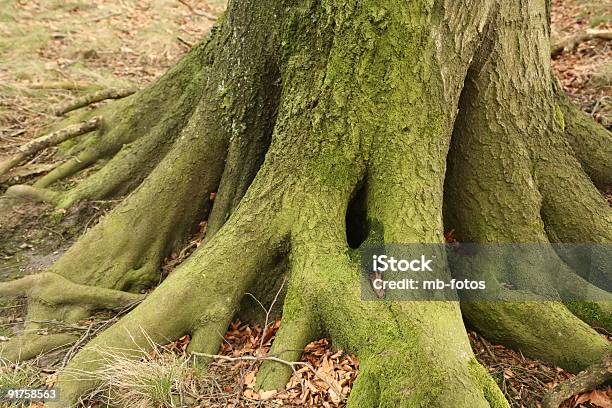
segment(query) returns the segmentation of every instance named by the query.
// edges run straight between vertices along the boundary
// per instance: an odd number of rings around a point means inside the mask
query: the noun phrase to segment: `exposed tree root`
[[[607,130],[578,108],[572,102],[562,89],[557,80],[553,84],[557,105],[556,118],[562,125],[564,129],[564,134],[584,170],[598,187],[604,187],[612,183],[612,133]]]
[[[8,188],[5,194],[7,197],[12,198],[25,199],[33,201],[41,202],[45,202],[54,204],[58,204],[60,199],[61,194],[57,192],[47,189],[26,185],[16,185]]]
[[[286,361],[293,362],[298,362],[305,346],[316,338],[320,331],[310,300],[304,298],[301,285],[305,282],[300,282],[299,271],[291,275],[291,285],[285,298],[282,317],[282,322],[271,348],[268,354]],[[284,389],[294,371],[290,365],[272,360],[268,360],[263,362],[257,373],[256,386],[258,390],[279,390]]]
[[[103,158],[112,157],[124,147],[138,140],[134,147],[140,150],[136,155],[125,152],[121,156],[137,156],[109,161],[110,167],[106,172],[119,175],[101,180],[102,174],[73,193],[61,193],[57,194],[13,186],[7,190],[7,194],[53,202],[66,207],[81,199],[90,198],[105,198],[105,194],[125,193],[136,187],[165,155],[188,121],[203,94],[203,82],[206,76],[207,64],[204,60],[208,41],[205,40],[193,48],[178,64],[152,85],[127,98],[125,91],[113,92],[111,96],[126,98],[103,107],[95,114],[103,114],[106,124],[99,129],[96,136],[80,142],[72,151],[75,155],[35,182],[33,186],[40,189],[49,187],[57,181],[73,175]],[[76,117],[81,120],[92,117],[91,113],[87,112]],[[125,169],[133,170],[133,175],[126,181]],[[160,115],[159,108],[160,101],[164,101],[164,112]],[[141,143],[138,139],[148,139]],[[194,71],[194,66],[201,68]],[[136,167],[135,163],[144,164]]]
[[[50,352],[68,347],[78,340],[79,336],[71,333],[55,333],[42,335],[31,333],[26,333],[10,340],[9,342],[0,344],[0,360],[6,362],[14,362],[23,361],[35,358],[40,355]]]
[[[541,61],[546,60],[546,40],[525,48],[515,40],[515,32],[501,21],[498,43],[515,45],[517,49],[505,46],[494,47],[476,60],[464,89],[451,150],[445,188],[445,219],[448,229],[454,229],[460,241],[482,243],[534,243],[539,246],[539,257],[525,255],[525,262],[516,259],[511,266],[517,291],[508,291],[502,287],[503,277],[494,275],[500,265],[485,262],[453,270],[453,276],[474,278],[487,277],[489,282],[499,282],[499,288],[489,288],[497,293],[501,301],[476,301],[462,302],[463,315],[485,337],[520,350],[529,355],[549,361],[575,372],[597,362],[610,348],[609,343],[560,303],[538,300],[531,290],[554,301],[556,293],[566,299],[576,298],[583,302],[571,302],[572,309],[580,318],[595,326],[606,327],[612,317],[610,294],[582,280],[560,260],[552,247],[546,252],[548,242],[612,242],[606,226],[609,210],[572,155],[563,139],[558,121],[554,121],[555,103],[551,96],[551,80],[541,75]],[[531,76],[542,78],[541,82],[516,82],[511,79],[517,63]],[[533,104],[522,104],[526,95],[531,95]],[[562,234],[559,238],[550,234],[554,230]],[[523,59],[519,62],[512,58],[517,55]],[[586,300],[600,298],[599,303]],[[502,12],[502,19],[510,13]]]
[[[82,310],[94,310],[103,309],[118,310],[135,304],[141,301],[145,296],[136,294],[86,285],[77,284],[59,275],[52,273],[41,273],[34,275],[30,275],[14,281],[0,283],[0,297],[20,297],[25,296],[29,299],[28,321],[26,321],[25,334],[14,339],[2,347],[0,356],[1,360],[16,361],[29,359],[58,347],[68,345],[77,340],[79,336],[69,333],[54,333],[47,335],[39,335],[30,332],[37,332],[45,327],[44,322],[36,320],[38,317],[46,319],[55,319],[66,322],[76,322],[82,315]],[[55,310],[54,314],[44,313],[51,309]]]
[[[95,117],[86,122],[83,122],[43,136],[33,140],[20,147],[17,153],[6,159],[0,161],[0,176],[4,174],[12,168],[30,156],[48,147],[54,146],[72,138],[95,130],[100,126],[101,118]]]
[[[105,143],[89,147],[80,152],[76,156],[69,159],[35,182],[33,187],[40,188],[45,188],[58,181],[67,178],[88,167],[96,162],[100,159],[107,157],[117,151],[122,146],[118,140],[116,143],[109,145]]]
[[[544,397],[542,404],[543,408],[558,408],[566,400],[574,395],[577,395],[596,388],[598,386],[612,379],[612,354],[607,354],[600,363],[596,364],[581,372],[574,377],[558,385],[557,387]]]
[[[67,402],[74,402],[86,390],[95,385],[95,381],[74,381],[80,370],[95,371],[103,362],[98,359],[101,349],[122,349],[126,355],[138,355],[151,347],[151,342],[162,343],[189,333],[196,334],[196,339],[201,349],[218,349],[223,337],[217,330],[222,327],[227,327],[253,277],[270,268],[271,255],[280,250],[278,222],[279,216],[271,213],[271,202],[262,202],[252,197],[244,197],[251,205],[243,205],[232,220],[208,244],[197,251],[159,286],[140,306],[88,344],[69,364],[67,372],[60,376],[58,383]],[[267,220],[267,225],[250,222],[254,213]],[[173,318],[169,322],[166,315],[169,310],[175,311]],[[209,295],[205,299],[200,296],[204,291]]]
[[[7,297],[25,296],[47,304],[57,305],[74,304],[82,305],[97,309],[109,309],[114,310],[123,308],[143,299],[142,295],[98,287],[77,284],[59,275],[52,273],[33,274],[17,280],[0,283],[0,295]]]
[[[58,106],[54,109],[54,113],[56,116],[60,116],[72,111],[92,104],[98,102],[109,99],[120,99],[131,95],[138,91],[136,88],[110,88],[89,94],[71,101],[68,101]]]
[[[612,31],[598,30],[593,30],[591,31],[587,31],[574,35],[559,42],[553,45],[551,49],[551,57],[555,58],[556,57],[565,52],[571,52],[575,50],[581,43],[595,39],[598,39],[608,41],[612,40]]]

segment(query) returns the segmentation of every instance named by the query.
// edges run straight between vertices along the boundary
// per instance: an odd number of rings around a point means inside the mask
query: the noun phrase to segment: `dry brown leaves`
[[[593,116],[595,120],[607,126],[612,126],[612,88],[609,77],[610,63],[612,59],[612,48],[609,42],[598,40],[592,40],[579,45],[575,51],[563,53],[552,62],[553,68],[564,89],[581,108]],[[573,36],[590,28],[595,28],[601,30],[608,30],[612,29],[612,24],[604,19],[598,24],[594,25],[598,18],[606,13],[604,2],[594,1],[585,1],[581,2],[564,0],[553,0],[552,16],[553,32],[553,41]]]
[[[575,396],[566,401],[561,407],[562,408],[591,407],[612,408],[612,387],[608,387],[607,389],[603,390],[594,390],[583,394],[578,396]]]
[[[180,251],[172,253],[162,261],[162,280],[166,277],[179,265],[195,251],[201,244],[205,236],[207,225],[206,220],[199,223],[197,231],[190,237],[188,242]]]
[[[520,353],[500,345],[493,345],[474,332],[470,332],[469,335],[473,350],[477,358],[489,371],[498,384],[513,408],[541,408],[540,401],[545,394],[554,388],[560,383],[572,377],[572,374],[560,368],[548,365],[540,361],[527,358]],[[612,388],[605,390],[596,390],[572,397],[562,405],[562,408],[612,408]]]
[[[354,356],[345,354],[341,350],[333,351],[328,340],[324,339],[306,345],[301,361],[308,364],[297,367],[285,390],[278,392],[255,392],[256,373],[262,361],[238,361],[234,362],[216,361],[213,365],[214,369],[231,370],[237,380],[234,384],[225,385],[225,391],[234,393],[235,397],[228,401],[228,407],[242,407],[258,401],[266,406],[278,406],[335,407],[344,407],[357,374],[358,362]],[[233,323],[225,337],[219,354],[238,358],[246,356],[266,357],[280,323],[276,321],[265,330],[258,326],[245,325],[240,322]]]

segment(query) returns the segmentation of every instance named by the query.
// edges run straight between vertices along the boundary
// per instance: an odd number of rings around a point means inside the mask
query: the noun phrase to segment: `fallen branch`
[[[185,5],[193,14],[204,17],[212,21],[216,21],[217,17],[212,14],[205,12],[196,10],[194,7],[189,4],[187,0],[178,0],[181,4]]]
[[[179,36],[177,36],[177,40],[182,44],[186,46],[188,48],[192,48],[194,44],[186,40]]]
[[[61,143],[75,137],[92,131],[99,128],[102,122],[101,117],[95,117],[87,121],[72,125],[60,130],[43,136],[33,140],[20,147],[17,153],[6,159],[0,162],[0,175],[4,174],[12,168],[30,156],[44,149]]]
[[[597,39],[605,40],[607,41],[612,40],[612,31],[587,31],[582,33],[581,33],[562,40],[554,45],[551,50],[551,55],[553,58],[565,52],[569,52],[573,51],[582,43],[590,40]]]
[[[612,378],[612,354],[607,354],[603,359],[602,363],[596,364],[581,372],[574,377],[560,384],[548,394],[544,398],[542,402],[542,408],[558,408],[563,402],[571,397],[594,389]]]
[[[98,102],[108,99],[120,99],[132,95],[138,90],[134,88],[124,88],[120,89],[116,88],[110,88],[101,91],[95,92],[65,103],[59,105],[54,111],[54,115],[60,116],[66,113],[89,105]]]

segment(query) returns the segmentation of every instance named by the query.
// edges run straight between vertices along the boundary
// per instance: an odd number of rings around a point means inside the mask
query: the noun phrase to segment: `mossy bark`
[[[191,333],[190,351],[211,354],[218,349],[222,333],[252,288],[276,288],[278,265],[287,265],[288,282],[280,330],[272,351],[287,359],[298,359],[301,347],[320,334],[329,335],[335,346],[358,354],[361,372],[348,402],[349,407],[508,407],[503,395],[472,353],[462,318],[466,316],[486,335],[572,369],[579,369],[602,357],[609,344],[559,303],[489,303],[425,302],[361,301],[359,256],[347,243],[347,214],[361,213],[365,243],[442,243],[445,224],[457,229],[460,238],[475,242],[549,242],[567,213],[554,188],[568,183],[586,193],[584,213],[591,211],[589,220],[578,216],[565,236],[585,232],[584,222],[601,229],[602,206],[584,175],[573,176],[569,170],[581,171],[554,118],[555,106],[548,58],[545,0],[509,4],[492,0],[474,0],[468,7],[459,2],[422,0],[410,2],[321,0],[303,2],[231,1],[226,15],[202,51],[202,95],[168,153],[129,197],[64,255],[51,271],[74,282],[117,290],[138,290],[155,282],[158,263],[210,209],[211,228],[205,242],[132,312],[85,347],[57,381],[66,405],[96,385],[95,375],[82,379],[82,372],[93,372],[107,363],[99,358],[102,349],[119,350],[136,358],[154,342],[165,342]],[[281,389],[291,372],[268,360],[261,368],[258,388]],[[563,160],[564,178],[554,177],[552,158]],[[570,347],[556,349],[558,332],[565,333]],[[362,205],[362,212],[347,211],[357,194]],[[532,318],[535,307],[546,331]],[[606,314],[605,304],[586,304]],[[609,236],[597,231],[600,243],[608,242]],[[74,319],[87,315],[85,311],[69,315]],[[563,276],[575,276],[567,265]],[[209,202],[212,192],[219,193],[213,203]]]

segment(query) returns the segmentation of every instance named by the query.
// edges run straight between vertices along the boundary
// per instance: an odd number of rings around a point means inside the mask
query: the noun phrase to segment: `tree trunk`
[[[179,244],[200,219],[210,219],[206,242],[136,308],[81,350],[57,382],[64,403],[73,403],[97,382],[79,377],[102,367],[101,348],[143,348],[129,353],[136,358],[154,342],[163,342],[191,334],[190,351],[217,353],[221,337],[244,297],[254,287],[271,289],[276,273],[290,277],[279,331],[271,351],[286,359],[299,359],[298,350],[323,333],[338,346],[359,356],[360,372],[349,400],[349,407],[508,407],[501,392],[471,351],[462,316],[489,337],[575,371],[599,361],[610,345],[584,322],[611,328],[610,301],[573,303],[570,311],[560,302],[463,302],[364,302],[360,296],[360,262],[347,242],[347,225],[364,225],[364,243],[442,243],[445,226],[456,230],[461,240],[481,243],[530,242],[612,242],[611,212],[580,165],[599,183],[610,183],[609,172],[595,162],[608,154],[590,151],[595,144],[568,143],[564,130],[576,141],[590,137],[557,100],[551,76],[546,1],[508,2],[494,0],[393,2],[367,0],[286,2],[234,0],[208,40],[196,46],[174,69],[149,88],[115,105],[120,131],[107,130],[100,139],[121,132],[123,149],[100,171],[71,191],[53,198],[60,207],[79,200],[137,188],[51,268],[50,272],[79,285],[97,286],[109,290],[75,304],[68,290],[49,305],[33,282],[19,293],[29,295],[28,320],[80,320],[102,305],[111,309],[125,300],[120,291],[137,291],[157,283],[160,260]],[[258,374],[258,388],[282,389],[291,374],[284,365],[266,360]],[[565,283],[582,279],[552,251],[541,268],[558,265]],[[23,344],[15,341],[3,351],[3,358],[16,359]],[[358,198],[363,212],[348,210]],[[540,271],[525,270],[536,283]],[[47,198],[46,190],[33,190],[29,193]],[[603,141],[611,136],[604,130],[596,130]],[[554,291],[568,290],[552,282]]]

